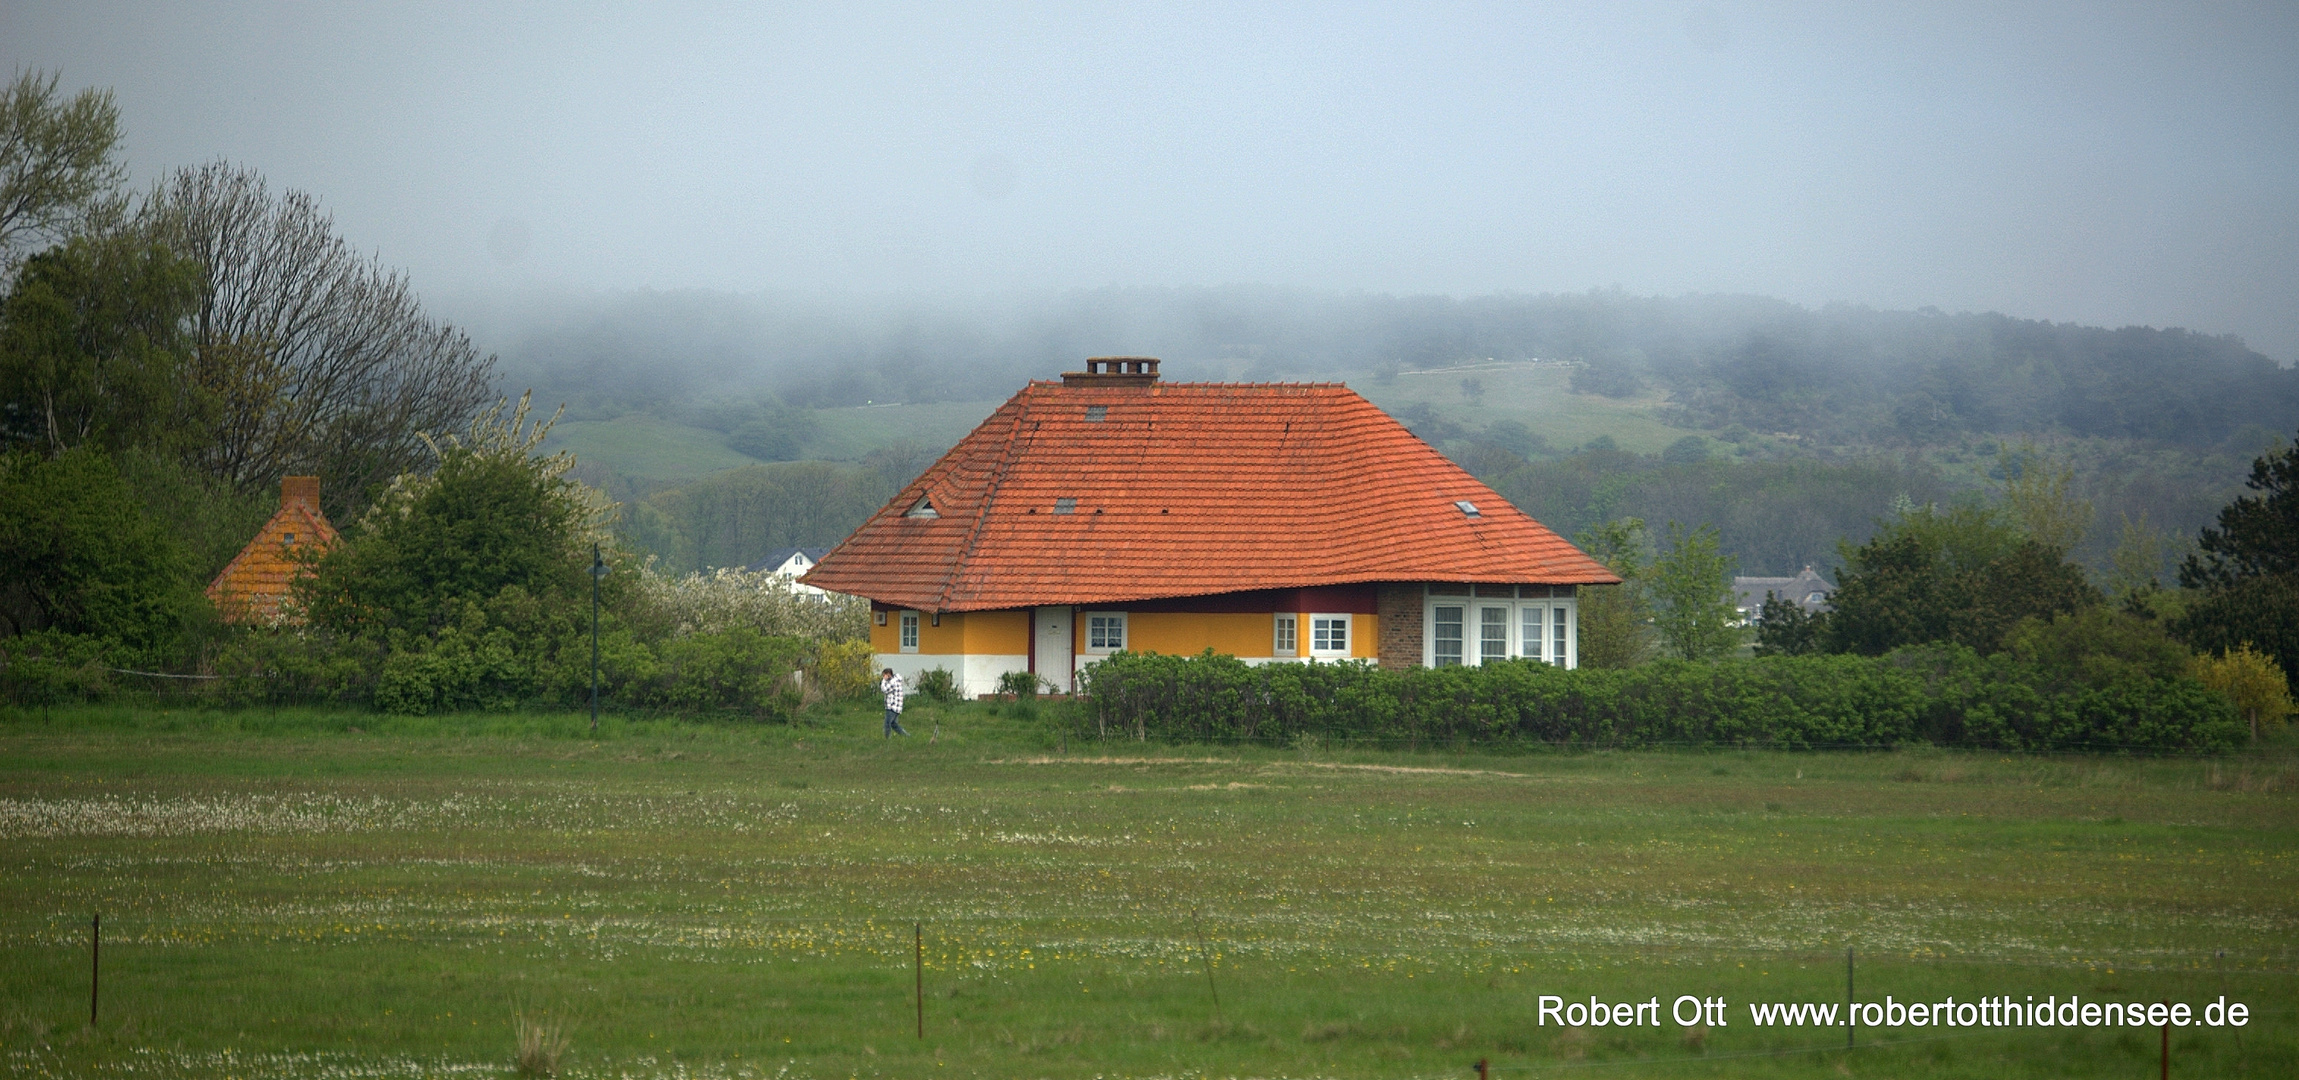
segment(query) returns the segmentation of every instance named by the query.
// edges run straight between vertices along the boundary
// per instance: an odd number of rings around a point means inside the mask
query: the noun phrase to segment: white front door
[[[1054,607],[1039,607],[1034,610],[1034,630],[1035,636],[1034,669],[1043,682],[1052,684],[1059,692],[1069,693],[1072,688],[1073,642],[1073,609],[1066,606]]]

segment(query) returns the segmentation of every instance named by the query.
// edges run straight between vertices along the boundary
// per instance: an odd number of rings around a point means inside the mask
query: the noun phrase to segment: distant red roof
[[[292,593],[294,580],[305,571],[304,555],[328,550],[338,539],[338,532],[319,509],[319,482],[317,477],[291,476],[283,478],[281,507],[234,559],[218,574],[206,591],[227,622],[269,624],[290,616],[282,606]]]
[[[1032,381],[822,560],[802,579],[808,584],[909,609],[959,611],[1122,601],[1382,581],[1433,581],[1532,584],[1610,584],[1620,580],[1600,564],[1519,510],[1345,385],[1168,383],[1074,376],[1062,382]]]

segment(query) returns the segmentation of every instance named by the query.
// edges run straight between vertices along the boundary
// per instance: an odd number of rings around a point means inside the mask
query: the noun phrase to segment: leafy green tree
[[[313,621],[344,633],[434,636],[462,621],[468,608],[493,604],[549,616],[587,605],[590,589],[588,570],[603,508],[584,486],[565,478],[571,456],[537,457],[533,453],[551,425],[527,425],[528,402],[524,398],[505,424],[500,403],[473,423],[471,438],[436,440],[437,465],[429,475],[402,475],[342,542],[320,558],[300,594]]]
[[[80,238],[28,258],[0,309],[0,436],[12,445],[31,445],[50,456],[83,444],[114,451],[136,446],[183,452],[207,438],[203,390],[187,377],[188,321],[197,304],[201,280],[199,265],[131,235]]]
[[[2201,530],[2194,552],[2182,562],[2178,575],[2181,585],[2206,592],[2175,624],[2174,631],[2200,652],[2225,653],[2247,644],[2273,657],[2290,679],[2299,673],[2299,441],[2255,459],[2246,487],[2260,494],[2240,496],[2220,511],[2217,527]]]
[[[2007,651],[2018,659],[2035,664],[2060,683],[2072,686],[2104,687],[2125,680],[2161,680],[2177,678],[2189,670],[2194,654],[2168,634],[2160,622],[2108,606],[2097,605],[2047,619],[2032,617],[2021,620],[2006,636]]]
[[[1586,586],[1579,590],[1578,619],[1578,660],[1583,668],[1628,668],[1644,661],[1650,650],[1650,610],[1646,595],[1645,524],[1637,518],[1612,520],[1578,535],[1576,544],[1624,581],[1618,586]]]
[[[1827,639],[1827,613],[1812,614],[1794,600],[1768,593],[1760,609],[1755,654],[1759,656],[1798,656],[1821,652]]]
[[[2028,440],[2016,451],[2007,446],[1999,450],[1999,466],[2005,474],[2002,493],[2004,504],[2013,521],[2036,543],[2064,552],[2074,551],[2088,530],[2093,511],[2091,503],[2075,495],[2073,465],[2044,453]]]
[[[0,91],[0,281],[5,281],[27,250],[53,245],[73,234],[91,213],[100,210],[126,180],[126,171],[115,155],[118,144],[118,111],[109,90],[85,89],[65,100],[57,96],[59,74],[29,69]]]
[[[1671,655],[1692,661],[1728,656],[1743,640],[1731,579],[1736,560],[1719,552],[1718,530],[1712,525],[1689,531],[1671,522],[1666,548],[1652,564],[1648,585],[1653,607],[1653,622],[1663,648]]]
[[[0,629],[11,635],[46,629],[110,640],[147,653],[166,644],[204,604],[186,573],[186,558],[167,528],[147,515],[109,457],[89,447],[76,447],[49,458],[23,451],[0,458],[0,565],[8,569],[0,579]]]
[[[1864,545],[1842,547],[1843,568],[1830,599],[1833,610],[1827,621],[1827,650],[1877,655],[1905,646],[1933,642],[1960,643],[1985,654],[2001,651],[2005,634],[2023,618],[2070,613],[2101,600],[2080,569],[2066,562],[2061,552],[2037,542],[1996,509],[1960,505],[1945,511],[1930,507],[1907,509]]]
[[[2295,709],[2288,681],[2280,667],[2270,658],[2248,647],[2238,647],[2220,656],[2198,656],[2192,672],[2197,680],[2227,697],[2249,724],[2254,738],[2259,735],[2261,727],[2280,725]]]

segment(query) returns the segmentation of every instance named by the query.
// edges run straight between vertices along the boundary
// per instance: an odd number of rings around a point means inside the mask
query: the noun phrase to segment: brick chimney
[[[1064,372],[1062,378],[1065,386],[1130,387],[1147,387],[1159,381],[1159,359],[1153,357],[1110,356],[1088,358],[1084,372]]]
[[[319,476],[285,476],[282,481],[281,505],[283,509],[300,502],[316,513],[319,509]]]

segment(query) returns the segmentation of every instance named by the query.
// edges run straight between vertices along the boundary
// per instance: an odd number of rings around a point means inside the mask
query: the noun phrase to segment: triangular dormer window
[[[921,496],[911,508],[905,512],[904,516],[908,518],[931,519],[938,518],[939,514],[928,496]]]

